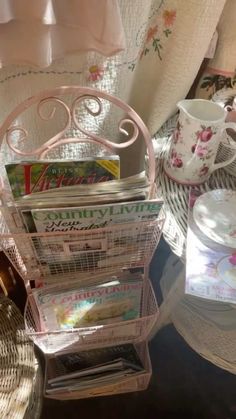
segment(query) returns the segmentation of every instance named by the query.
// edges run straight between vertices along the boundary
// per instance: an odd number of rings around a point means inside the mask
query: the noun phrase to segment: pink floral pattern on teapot
[[[197,139],[201,141],[202,142],[208,142],[216,132],[212,130],[212,127],[207,127],[203,125],[201,126],[201,130],[196,132]]]
[[[234,156],[225,162],[216,164],[214,163],[219,146],[223,129],[230,127],[236,129],[236,124],[230,123],[225,123],[226,111],[217,104],[203,99],[195,99],[191,100],[183,100],[178,105],[180,111],[179,118],[172,136],[172,141],[168,157],[165,162],[164,169],[167,175],[172,179],[183,184],[196,185],[202,183],[207,180],[213,170],[230,164],[236,157],[236,151]]]
[[[181,158],[181,154],[178,154],[175,149],[172,149],[171,154],[171,163],[173,167],[181,168],[183,164],[183,162]]]

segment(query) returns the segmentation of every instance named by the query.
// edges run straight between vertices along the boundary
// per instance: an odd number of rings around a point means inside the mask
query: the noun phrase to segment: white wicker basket
[[[21,419],[29,417],[29,413],[31,418],[39,418],[41,412],[42,402],[42,393],[43,389],[41,377],[41,371],[34,354],[34,348],[32,342],[28,337],[24,329],[24,319],[16,306],[10,299],[0,296],[0,418],[10,418]]]

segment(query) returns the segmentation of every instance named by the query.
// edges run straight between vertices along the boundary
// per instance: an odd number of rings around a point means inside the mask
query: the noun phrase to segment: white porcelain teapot
[[[236,123],[230,122],[224,122],[228,112],[218,104],[208,100],[200,99],[187,99],[179,102],[177,105],[180,111],[176,128],[172,136],[172,141],[168,156],[164,164],[164,170],[169,177],[181,184],[194,185],[200,184],[206,181],[214,170],[224,167],[233,162],[236,158],[236,144],[234,145],[235,153],[233,157],[223,162],[215,164],[215,160],[219,146],[223,136],[223,131],[228,128],[233,128],[236,132]]]

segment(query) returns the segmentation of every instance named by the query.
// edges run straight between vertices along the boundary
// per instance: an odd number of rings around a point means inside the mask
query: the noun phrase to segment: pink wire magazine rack
[[[147,199],[155,199],[155,158],[150,134],[143,121],[132,108],[119,99],[96,89],[77,86],[64,86],[40,93],[20,103],[7,117],[0,128],[1,150],[2,164],[0,168],[1,182],[1,229],[0,246],[24,280],[28,296],[25,312],[25,325],[27,333],[34,342],[46,355],[46,359],[59,351],[65,353],[69,351],[130,342],[136,344],[145,368],[146,372],[98,390],[60,394],[57,398],[65,399],[87,397],[131,391],[141,390],[147,387],[151,374],[151,367],[147,347],[145,342],[158,316],[158,308],[154,292],[148,277],[148,267],[161,235],[164,221],[163,212],[156,220],[114,224],[107,227],[90,230],[70,231],[69,236],[73,247],[81,248],[81,243],[99,243],[99,248],[83,252],[83,259],[71,257],[70,248],[67,238],[68,232],[40,233],[27,233],[19,214],[17,201],[13,198],[10,186],[6,175],[5,164],[23,161],[42,161],[58,159],[73,160],[86,157],[115,155],[121,150],[132,146],[139,137],[144,140],[149,158],[148,173]],[[73,282],[80,286],[85,280],[95,282],[103,277],[138,268],[144,268],[142,300],[139,318],[112,324],[72,329],[64,331],[59,330],[45,331],[41,329],[40,316],[32,295],[32,287],[36,283],[45,287]],[[109,116],[113,107],[118,120],[117,142],[110,139],[109,129],[115,126],[115,121]],[[103,134],[107,129],[109,134]],[[34,129],[31,133],[29,127]]]

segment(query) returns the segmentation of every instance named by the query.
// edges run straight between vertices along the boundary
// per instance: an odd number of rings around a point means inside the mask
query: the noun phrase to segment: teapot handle
[[[235,151],[234,155],[230,158],[222,162],[218,163],[215,164],[211,167],[210,172],[211,173],[216,170],[224,167],[232,163],[236,158],[236,142],[229,140],[230,144],[230,148],[235,150]],[[222,128],[221,129],[221,136],[223,135],[223,131],[229,128],[234,129],[232,130],[236,131],[236,123],[232,122],[227,122],[225,123],[224,123]]]

